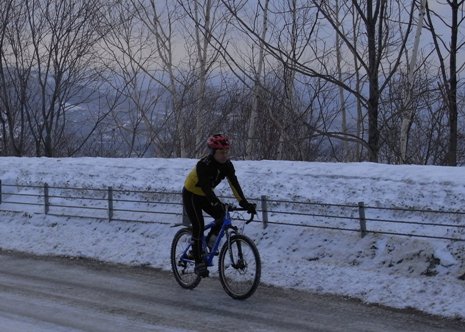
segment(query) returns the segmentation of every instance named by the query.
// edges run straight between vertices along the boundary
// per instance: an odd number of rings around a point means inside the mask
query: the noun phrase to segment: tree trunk
[[[412,58],[410,64],[408,68],[408,78],[407,85],[406,98],[404,102],[404,109],[402,119],[400,134],[400,143],[401,163],[407,163],[407,152],[409,132],[413,119],[414,110],[413,109],[411,100],[413,92],[413,86],[414,74],[416,67],[417,56],[420,38],[425,14],[426,0],[422,0],[420,5],[419,14],[416,33],[415,37],[414,46],[412,53]]]
[[[341,128],[344,135],[348,135],[347,124],[347,114],[345,105],[344,94],[344,90],[342,86],[338,87],[339,108],[342,118]],[[343,81],[341,64],[342,60],[341,50],[342,46],[342,42],[339,34],[336,34],[336,61],[338,80],[342,82]],[[348,153],[348,141],[344,139],[343,144],[343,161],[348,161],[349,154]],[[336,0],[335,8],[336,12],[336,25],[338,29],[341,29],[341,26],[339,18],[339,11],[340,9],[338,0]]]
[[[378,116],[379,96],[378,67],[377,62],[378,64],[377,53],[378,49],[376,41],[376,19],[373,15],[373,4],[371,0],[367,0],[367,28],[368,50],[369,63],[368,68],[369,90],[369,95],[367,108],[368,116],[368,135],[369,157],[369,161],[374,162],[378,162],[379,142]]]
[[[459,4],[457,0],[447,1],[451,5],[452,13],[451,35],[450,50],[450,77],[449,81],[450,87],[448,98],[449,120],[449,129],[450,133],[449,138],[449,144],[447,156],[447,164],[450,166],[457,166],[457,142],[458,124],[457,101],[457,50],[458,28],[458,16]]]
[[[265,41],[268,25],[268,10],[269,0],[265,0],[265,4],[263,10],[263,19],[262,24],[261,39],[259,45],[259,50],[258,67],[255,76],[252,105],[250,116],[250,120],[248,125],[246,147],[246,157],[250,159],[255,159],[258,157],[256,148],[257,144],[256,131],[256,124],[258,120],[258,108],[261,97],[262,99],[262,94],[261,77],[264,65],[264,56],[265,58],[264,49],[264,39]]]

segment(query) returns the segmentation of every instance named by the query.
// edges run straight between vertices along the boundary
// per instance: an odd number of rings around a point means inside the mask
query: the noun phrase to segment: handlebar
[[[247,209],[228,204],[225,204],[226,210],[231,212],[238,211],[247,211]],[[248,224],[253,221],[254,217],[257,214],[251,213],[250,217],[246,222],[246,224]]]

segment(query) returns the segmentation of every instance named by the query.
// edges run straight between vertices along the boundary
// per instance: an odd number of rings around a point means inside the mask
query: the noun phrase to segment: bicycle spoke
[[[181,229],[175,236],[172,243],[171,252],[171,262],[172,268],[175,278],[180,285],[184,288],[191,289],[196,287],[199,283],[200,279],[194,272],[194,267],[195,265],[192,257],[189,257],[189,251],[191,247],[191,232],[187,229]]]

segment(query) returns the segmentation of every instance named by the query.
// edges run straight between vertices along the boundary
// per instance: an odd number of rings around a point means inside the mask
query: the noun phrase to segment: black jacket
[[[187,190],[193,193],[201,196],[205,196],[212,205],[217,205],[220,201],[213,190],[223,179],[227,179],[234,195],[239,202],[245,199],[243,192],[236,176],[234,166],[230,160],[223,164],[217,162],[211,154],[199,160],[195,167],[191,171],[187,177],[184,185]]]

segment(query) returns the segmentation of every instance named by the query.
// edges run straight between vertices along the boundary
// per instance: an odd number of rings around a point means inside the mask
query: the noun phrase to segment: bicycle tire
[[[201,277],[197,275],[194,271],[195,265],[194,260],[182,259],[182,257],[188,248],[191,244],[191,230],[187,228],[183,228],[178,231],[175,235],[172,242],[171,249],[171,264],[173,273],[176,280],[180,286],[186,289],[192,289],[196,287],[201,281]]]
[[[220,281],[226,293],[234,299],[243,300],[251,296],[256,290],[260,282],[261,272],[261,262],[258,250],[252,240],[245,235],[237,234],[230,237],[230,245],[227,241],[222,247],[219,257],[219,264],[218,268]],[[239,256],[239,251],[242,251],[242,260]]]

